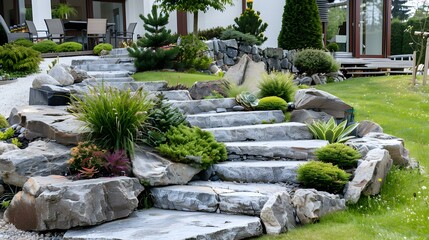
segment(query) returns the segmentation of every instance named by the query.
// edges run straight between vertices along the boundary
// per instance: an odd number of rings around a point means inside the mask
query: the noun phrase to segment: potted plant
[[[68,17],[72,17],[77,15],[78,13],[76,9],[73,7],[66,4],[61,3],[55,7],[52,12],[52,16],[55,18],[66,19],[68,19]]]

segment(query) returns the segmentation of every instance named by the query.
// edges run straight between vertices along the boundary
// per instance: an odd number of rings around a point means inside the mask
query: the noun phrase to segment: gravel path
[[[8,117],[11,111],[15,107],[28,106],[29,102],[29,90],[32,84],[33,79],[36,74],[33,74],[22,78],[18,78],[16,81],[4,85],[0,85],[0,112],[3,116]],[[99,57],[95,56],[80,56],[78,57],[61,57],[59,62],[61,63],[70,65],[73,59],[95,59]],[[46,73],[48,66],[56,58],[45,58],[40,65],[41,73]]]

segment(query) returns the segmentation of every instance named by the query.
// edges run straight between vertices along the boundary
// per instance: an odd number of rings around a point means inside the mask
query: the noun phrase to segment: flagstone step
[[[96,78],[110,78],[125,77],[129,77],[132,73],[129,72],[131,71],[127,71],[121,70],[123,71],[87,71],[88,75],[93,77]]]
[[[90,64],[78,65],[74,68],[81,69],[87,71],[123,71],[134,72],[137,70],[136,69],[133,63],[115,64],[100,64],[88,63]]]
[[[107,58],[104,57],[96,59],[84,59],[72,60],[71,65],[74,66],[84,65],[97,64],[116,64],[133,63],[135,59],[128,56],[112,56]]]
[[[266,160],[298,160],[305,161],[313,159],[315,150],[328,144],[328,141],[322,140],[290,140],[288,141],[260,141],[238,142],[224,142],[228,152],[228,160],[232,161],[253,160],[265,161]]]
[[[196,181],[185,185],[181,185],[151,188],[151,193],[154,200],[154,207],[166,209],[185,211],[198,211],[224,213],[244,215],[259,216],[264,205],[272,194],[279,192],[287,192],[290,190],[286,187],[274,184],[242,184],[227,182]]]
[[[103,82],[134,82],[135,80],[131,77],[122,77],[110,78],[106,78],[103,77],[99,78],[95,78],[96,81]]]
[[[153,209],[141,210],[135,212],[127,218],[107,223],[94,227],[68,230],[64,236],[65,240],[101,239],[108,240],[124,240],[135,239],[156,240],[163,239],[174,240],[197,239],[223,239],[227,240],[238,239],[244,239],[259,236],[263,234],[263,229],[259,217],[236,215],[196,212],[190,212],[167,210],[157,209]]]
[[[275,123],[284,122],[284,115],[282,111],[278,110],[274,110],[272,111],[256,111],[238,112],[210,113],[206,113],[191,115],[187,115],[186,119],[190,124],[192,126],[197,126],[201,128],[208,128],[225,127],[236,126],[249,125],[260,124],[266,122]]]
[[[146,82],[135,81],[131,78],[128,78],[129,81],[109,81],[89,80],[85,80],[85,84],[87,84],[91,86],[97,86],[101,84],[102,83],[106,86],[114,87],[122,90],[126,90],[130,89],[131,91],[135,91],[139,88],[143,88],[145,91],[150,92],[165,91],[167,88],[167,83],[166,81]],[[103,78],[106,79],[114,79],[112,78]]]
[[[115,48],[111,50],[109,54],[109,55],[104,56],[102,57],[113,56],[123,55],[127,55],[129,54],[127,48]]]
[[[238,105],[235,99],[233,98],[222,98],[220,99],[203,99],[199,100],[181,101],[169,101],[170,104],[171,102],[172,107],[178,108],[182,113],[187,114],[195,114],[206,113],[211,111],[215,111],[219,109],[226,109],[227,111],[231,111],[233,107]]]
[[[226,181],[233,181],[249,183],[279,183],[283,182],[288,183],[297,183],[296,175],[297,175],[296,171],[299,165],[304,164],[306,161],[246,161],[232,162],[224,162],[213,165],[213,169],[215,173],[221,180]]]
[[[313,136],[306,125],[306,124],[294,122],[285,122],[281,123],[267,124],[250,125],[230,127],[213,128],[209,128],[203,129],[212,133],[213,133],[217,141],[224,142],[252,141],[262,141],[285,140],[309,140],[313,138]]]

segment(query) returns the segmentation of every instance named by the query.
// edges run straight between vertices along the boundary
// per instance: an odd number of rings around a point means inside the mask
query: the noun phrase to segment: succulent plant
[[[236,99],[237,103],[244,107],[247,110],[252,110],[258,105],[259,101],[259,99],[253,94],[247,91],[244,91],[237,95],[235,99]]]

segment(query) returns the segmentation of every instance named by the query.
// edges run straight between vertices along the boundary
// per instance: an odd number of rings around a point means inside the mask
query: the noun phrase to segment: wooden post
[[[412,85],[415,86],[416,84],[416,74],[418,65],[417,67],[416,64],[416,51],[413,51],[413,57],[412,55],[413,61],[412,76]]]

